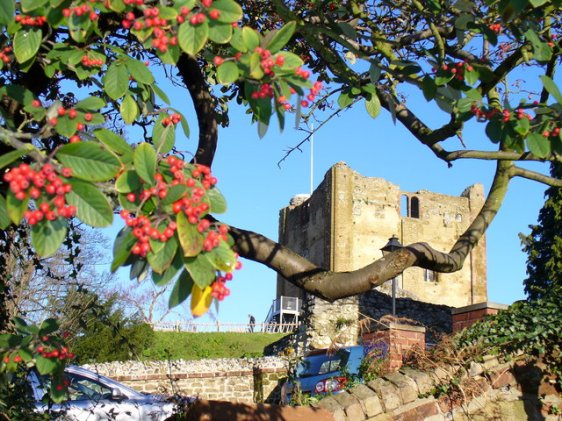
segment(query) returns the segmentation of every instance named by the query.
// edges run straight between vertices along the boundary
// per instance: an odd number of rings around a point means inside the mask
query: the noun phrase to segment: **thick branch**
[[[530,180],[537,181],[544,184],[555,187],[562,187],[562,180],[554,177],[549,176],[530,170],[518,167],[513,167],[511,171],[513,176],[514,177],[518,177],[525,178]]]
[[[498,161],[494,180],[487,198],[481,210],[472,223],[454,245],[449,253],[439,252],[426,243],[416,243],[409,245],[362,268],[348,272],[334,272],[321,268],[289,249],[259,234],[233,227],[229,228],[235,242],[234,249],[243,257],[263,264],[274,270],[293,284],[314,295],[329,301],[347,297],[366,292],[396,276],[409,267],[416,266],[444,273],[454,272],[461,269],[466,258],[484,234],[503,202],[511,176],[512,163],[506,161]]]
[[[186,54],[182,54],[177,63],[178,71],[190,93],[193,102],[197,117],[199,130],[199,141],[197,150],[193,161],[210,167],[212,164],[217,145],[218,130],[215,112],[213,106],[214,101],[200,68],[196,59]]]

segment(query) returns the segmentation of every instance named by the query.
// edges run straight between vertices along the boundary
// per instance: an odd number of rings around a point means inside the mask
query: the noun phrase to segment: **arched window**
[[[419,218],[419,200],[417,197],[414,197],[410,198],[410,203],[409,216],[412,218]]]

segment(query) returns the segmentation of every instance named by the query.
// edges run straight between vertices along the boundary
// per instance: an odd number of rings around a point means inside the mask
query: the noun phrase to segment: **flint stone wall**
[[[278,402],[283,381],[286,377],[287,365],[286,360],[280,357],[262,357],[264,358],[220,359],[207,359],[192,361],[148,361],[144,362],[134,361],[103,363],[92,365],[84,365],[84,367],[116,380],[141,392],[170,394],[177,393],[186,396],[191,396],[211,400],[222,400],[242,403],[265,402]]]
[[[559,411],[562,406],[560,390],[555,387],[555,379],[544,372],[544,368],[534,362],[501,363],[495,356],[488,356],[480,363],[471,363],[469,371],[457,366],[441,366],[425,372],[406,367],[398,371],[359,385],[342,393],[324,398],[311,406],[328,410],[333,416],[335,421],[473,421],[524,421],[529,420],[560,421]]]

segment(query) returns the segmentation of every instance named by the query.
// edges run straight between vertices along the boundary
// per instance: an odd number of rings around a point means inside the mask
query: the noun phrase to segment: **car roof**
[[[139,397],[146,396],[141,393],[130,387],[110,378],[93,371],[77,365],[70,365],[65,367],[65,372],[84,376],[95,380],[97,379],[108,385],[125,390],[131,394]]]

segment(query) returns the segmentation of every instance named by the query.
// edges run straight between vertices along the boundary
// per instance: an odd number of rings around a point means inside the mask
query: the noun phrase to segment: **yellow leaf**
[[[211,296],[212,289],[209,285],[203,289],[194,284],[192,289],[191,298],[191,309],[193,317],[198,317],[204,315],[208,310],[211,304],[212,300],[212,294]]]

